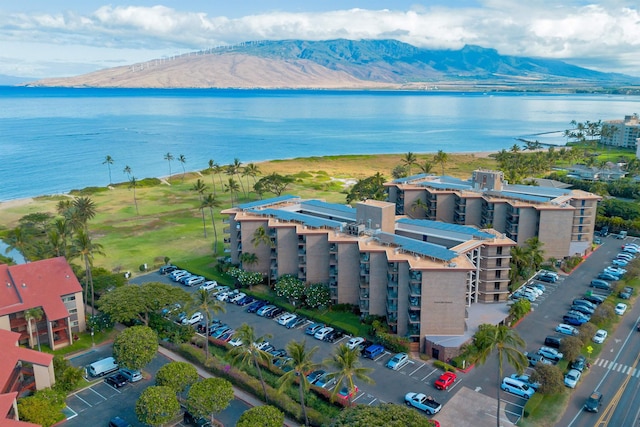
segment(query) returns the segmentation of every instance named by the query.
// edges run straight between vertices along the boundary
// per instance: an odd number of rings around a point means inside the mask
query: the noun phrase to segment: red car
[[[456,380],[457,378],[456,374],[452,372],[445,372],[440,376],[438,380],[435,381],[434,385],[437,389],[444,390],[448,389]]]

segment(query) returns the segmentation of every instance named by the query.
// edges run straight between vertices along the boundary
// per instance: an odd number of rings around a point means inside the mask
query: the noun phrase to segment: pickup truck
[[[408,406],[412,406],[420,410],[425,412],[430,415],[433,415],[437,413],[442,409],[442,405],[434,400],[431,396],[427,396],[422,393],[414,393],[410,392],[405,395],[405,402]]]

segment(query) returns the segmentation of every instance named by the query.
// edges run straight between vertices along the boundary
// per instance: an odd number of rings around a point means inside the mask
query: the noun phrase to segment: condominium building
[[[640,120],[637,114],[625,116],[623,120],[614,120],[604,121],[603,127],[609,131],[603,133],[600,138],[600,144],[614,146],[625,148],[631,148],[636,149],[638,146],[638,140],[640,137]]]
[[[22,334],[0,329],[0,348],[2,348],[2,361],[0,365],[0,425],[4,427],[37,427],[37,424],[20,421],[18,414],[17,398],[33,391],[51,387],[55,384],[55,379],[53,363],[53,355],[24,348],[17,344]]]
[[[501,171],[476,170],[470,179],[466,180],[445,176],[421,174],[384,183],[388,190],[388,201],[395,204],[396,214],[462,225],[471,225],[483,228],[492,228],[520,245],[524,244],[529,238],[536,237],[542,242],[545,257],[560,259],[571,256],[587,254],[591,249],[599,196],[585,191],[550,187],[507,184]]]
[[[223,211],[228,217],[226,229],[229,255],[234,263],[240,263],[244,252],[257,255],[257,262],[243,267],[249,270],[261,272],[274,281],[284,275],[292,275],[307,283],[323,283],[328,285],[332,302],[357,305],[362,315],[384,316],[393,333],[407,337],[422,351],[442,360],[455,356],[459,347],[470,339],[480,323],[499,323],[509,314],[505,302],[508,295],[510,248],[516,244],[504,234],[493,229],[481,230],[475,227],[396,215],[395,203],[370,200],[357,203],[355,207],[314,200],[304,200],[294,196],[283,196],[245,204]],[[256,236],[266,236],[268,241]]]
[[[54,350],[73,344],[73,335],[86,329],[85,313],[82,296],[82,288],[64,256],[12,266],[0,264],[0,328],[18,333],[18,344],[33,347],[38,344],[47,345]],[[33,315],[39,311],[41,316]]]

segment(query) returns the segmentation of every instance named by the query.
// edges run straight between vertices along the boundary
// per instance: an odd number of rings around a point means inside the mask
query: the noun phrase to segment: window
[[[500,246],[496,248],[496,254],[501,255],[502,255],[503,251],[503,247],[501,246]]]
[[[62,297],[62,302],[64,303],[76,300],[75,295],[69,295],[67,296]]]
[[[70,315],[72,314],[76,314],[77,312],[77,308],[72,308],[74,309],[69,309],[68,311]]]
[[[493,297],[494,302],[498,302],[500,297],[500,295],[498,294],[494,294]]]
[[[497,260],[496,258],[496,266],[498,267],[502,266],[502,258],[498,258]]]
[[[497,279],[501,277],[501,271],[499,270],[498,269],[495,273],[495,278],[497,278]]]
[[[494,290],[499,290],[500,288],[501,283],[499,282],[494,282]]]
[[[78,320],[73,321],[71,323],[71,327],[77,327],[78,325]]]

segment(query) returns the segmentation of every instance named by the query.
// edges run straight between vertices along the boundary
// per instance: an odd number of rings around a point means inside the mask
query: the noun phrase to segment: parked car
[[[264,317],[270,318],[274,318],[279,316],[280,315],[285,312],[285,310],[281,308],[277,307],[275,309],[267,312]]]
[[[342,387],[338,393],[337,394],[338,397],[345,400],[346,401],[352,399],[359,390],[359,389],[355,384],[353,389],[350,389],[346,386]]]
[[[339,330],[334,330],[325,337],[324,341],[333,343],[344,336],[343,332]]]
[[[422,393],[417,393],[411,392],[406,394],[404,399],[407,406],[412,406],[431,415],[438,413],[441,409],[442,405],[434,400],[431,396],[428,396]]]
[[[362,337],[353,337],[349,339],[346,344],[347,348],[352,349],[356,348],[358,346],[364,342],[366,340]]]
[[[266,305],[257,310],[256,313],[257,315],[262,317],[266,317],[266,314],[278,308],[274,305],[268,304],[270,305]]]
[[[306,328],[305,333],[305,334],[310,335],[315,335],[316,332],[321,329],[325,327],[325,325],[321,323],[313,323]]]
[[[581,318],[587,322],[590,321],[591,316],[582,312],[574,310],[570,310],[567,314],[569,315],[573,315]]]
[[[184,325],[194,325],[199,322],[203,320],[204,318],[203,314],[200,312],[194,312],[190,317],[183,319],[181,323]]]
[[[168,264],[170,265],[165,265],[159,268],[159,274],[164,275],[168,274],[178,269],[178,267],[174,265]]]
[[[455,373],[451,372],[445,372],[436,380],[434,384],[435,388],[439,389],[440,390],[447,390],[450,386],[454,384],[457,379],[457,377]]]
[[[232,346],[233,347],[237,347],[243,345],[243,341],[238,337],[231,337],[233,338],[228,341],[228,344]]]
[[[249,304],[245,310],[249,313],[255,313],[261,308],[269,304],[265,301],[261,300],[257,300],[250,304]]]
[[[318,339],[319,340],[324,340],[324,339],[328,334],[334,330],[332,327],[325,327],[320,329],[314,334],[314,338]]]
[[[594,314],[595,310],[594,308],[589,307],[585,305],[578,304],[575,304],[570,307],[571,311],[576,311],[590,316]]]
[[[315,370],[310,373],[306,376],[307,380],[310,384],[314,384],[320,377],[326,373],[326,371],[322,369],[318,369],[320,370]]]
[[[592,279],[589,286],[597,289],[601,289],[609,291],[611,289],[611,285],[603,279],[597,278],[599,279]],[[597,276],[600,277],[601,275]]]
[[[603,394],[597,391],[593,391],[587,399],[584,405],[584,410],[591,412],[598,412],[600,407],[602,404]]]
[[[393,370],[397,370],[402,368],[402,366],[403,366],[409,362],[409,359],[408,354],[404,353],[398,353],[395,355],[387,362],[386,367]]]
[[[122,387],[126,385],[128,381],[126,377],[120,373],[116,373],[116,374],[106,377],[104,381],[108,384],[117,389]]]
[[[307,322],[307,319],[299,316],[294,319],[288,322],[286,325],[287,328],[290,329],[296,328],[301,325]]]
[[[184,275],[180,277],[177,281],[182,284],[185,285],[188,280],[193,277],[195,277],[197,276],[190,273],[186,274],[188,275]]]
[[[586,360],[585,356],[581,355],[580,355],[573,361],[572,361],[569,367],[571,369],[576,369],[582,372],[585,369],[586,365]]]
[[[558,278],[558,274],[550,271],[542,271],[536,276],[536,280],[545,281],[543,282],[553,283],[557,282]]]
[[[273,349],[269,351],[268,352],[275,358],[279,358],[287,356],[287,351],[284,349]]]
[[[202,276],[192,276],[184,283],[186,287],[191,287],[199,285],[205,282],[206,279]]]
[[[606,297],[604,296],[589,293],[582,298],[597,305],[598,305],[602,304],[606,299]]]
[[[633,293],[633,288],[626,286],[628,287],[624,287],[618,294],[618,297],[622,299],[630,299]]]
[[[210,336],[215,339],[220,339],[223,335],[233,331],[231,327],[227,326],[222,326],[213,331]]]
[[[550,347],[557,349],[559,349],[561,345],[562,340],[562,336],[547,336],[544,341],[544,345]]]
[[[204,417],[199,417],[194,415],[187,411],[185,411],[183,417],[183,423],[188,426],[203,427],[212,427],[211,421]]]
[[[565,314],[563,317],[563,323],[575,326],[579,326],[587,322],[587,320],[583,317],[570,314]]]
[[[231,298],[229,300],[230,303],[236,303],[240,300],[246,296],[246,294],[242,292],[240,292],[236,294]]]
[[[571,369],[570,371],[565,374],[564,381],[565,386],[569,387],[570,388],[575,388],[577,384],[581,377],[581,372],[575,369]]]
[[[216,297],[221,294],[230,291],[230,287],[228,286],[217,286],[210,291],[210,296],[212,297]]]
[[[259,350],[267,352],[274,347],[267,341],[262,341],[258,343],[254,343],[255,348],[256,348]]]
[[[531,382],[530,380],[530,376],[525,374],[520,375],[516,374],[513,374],[509,377],[511,378],[522,382],[529,386],[531,388],[537,391],[540,387],[540,383],[536,382]]]
[[[213,281],[206,281],[201,285],[199,289],[204,289],[202,290],[210,291],[214,289],[219,286],[218,285],[217,282],[212,280]]]
[[[582,298],[577,298],[572,301],[572,305],[584,305],[590,308],[596,310],[594,309],[598,306],[592,302]]]
[[[600,330],[597,330],[593,338],[593,341],[596,343],[602,344],[604,342],[608,335],[607,331],[602,329],[598,329]]]
[[[240,292],[236,289],[234,290],[233,290],[221,293],[216,296],[216,299],[222,302],[224,302],[228,301]]]
[[[616,281],[621,279],[621,277],[613,274],[612,273],[608,273],[603,271],[604,272],[602,272],[596,276],[598,280],[609,281]],[[596,286],[592,284],[591,286],[597,288],[601,289],[610,290],[610,284],[609,287],[604,287],[604,285],[600,286]]]
[[[615,309],[614,310],[617,315],[624,315],[624,312],[625,314],[627,308],[627,304],[622,303],[618,303],[615,307]]]
[[[133,370],[126,368],[119,368],[119,373],[124,376],[127,380],[128,382],[133,383],[139,381],[143,379],[141,372],[138,370]]]
[[[612,260],[612,264],[615,266],[621,267],[625,267],[628,265],[628,261],[621,259],[616,258]]]
[[[122,418],[118,416],[111,418],[108,425],[110,427],[132,427],[130,426],[132,425]]]
[[[562,324],[561,322],[555,329],[555,331],[566,335],[575,336],[579,335],[579,333],[578,329],[573,326],[566,324]]]
[[[519,380],[514,379],[510,377],[504,377],[500,386],[503,391],[506,391],[519,396],[525,399],[529,399],[535,392],[535,390],[527,384]]]
[[[246,296],[239,300],[235,302],[236,305],[241,306],[245,306],[250,304],[254,302],[255,300],[254,298],[248,295],[246,295]]]
[[[277,321],[279,325],[286,326],[286,324],[297,317],[297,315],[292,313],[285,313],[279,317]]]
[[[326,373],[321,376],[317,378],[314,384],[319,387],[324,388],[329,388],[334,385],[336,381],[335,377],[334,377],[328,373]]]
[[[563,357],[563,353],[562,353],[555,349],[550,347],[545,346],[541,346],[537,352],[537,354],[538,354],[544,357],[545,359],[557,362],[561,360]]]

